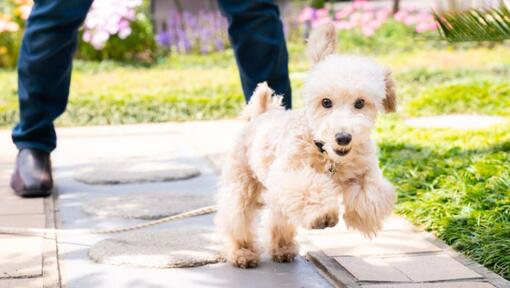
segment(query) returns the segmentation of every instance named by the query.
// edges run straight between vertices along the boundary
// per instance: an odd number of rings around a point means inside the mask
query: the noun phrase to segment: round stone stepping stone
[[[99,185],[128,184],[133,183],[156,182],[163,182],[188,179],[200,175],[200,171],[194,167],[189,165],[170,163],[148,162],[142,163],[109,163],[101,164],[91,168],[79,172],[74,176],[75,180],[86,184]]]
[[[93,215],[107,217],[115,217],[145,219],[157,219],[214,204],[214,200],[212,195],[203,195],[178,192],[180,193],[132,193],[119,196],[97,197],[87,202],[82,206],[82,210],[86,213]]]
[[[449,115],[442,115],[425,117],[421,117],[406,119],[405,122],[407,125],[418,128],[440,128],[461,129],[465,130],[486,128],[491,126],[497,124],[504,122],[505,118],[496,116],[486,115],[477,115],[455,114]]]
[[[212,228],[196,227],[188,227],[169,230],[136,231],[125,234],[119,238],[102,240],[91,247],[88,254],[93,261],[103,264],[131,267],[150,268],[172,268],[195,267],[224,261],[221,255],[222,244],[219,235]]]

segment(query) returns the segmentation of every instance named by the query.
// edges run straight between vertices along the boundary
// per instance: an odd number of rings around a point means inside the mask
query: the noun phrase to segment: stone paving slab
[[[367,288],[493,288],[494,286],[489,283],[483,282],[467,282],[464,281],[460,282],[454,282],[432,283],[426,283],[404,284],[375,284],[363,285],[360,287]]]
[[[474,278],[481,278],[481,275],[469,269],[453,259],[449,256],[443,253],[438,254],[418,255],[409,255],[398,257],[392,257],[384,258],[385,262],[402,272],[415,282],[432,281],[465,279]]]
[[[42,276],[42,251],[43,239],[39,237],[19,236],[5,235],[0,235],[0,283],[3,281],[2,278],[27,277]]]
[[[21,199],[17,197],[15,198],[2,199],[0,202],[0,215],[16,214],[44,214],[44,204],[43,199],[38,198],[28,199]],[[5,189],[6,191],[9,189]]]
[[[0,198],[3,200],[16,200],[21,199],[17,196],[16,196],[12,190],[8,185],[8,184],[3,185],[5,186],[0,185]]]
[[[417,233],[406,231],[382,231],[373,239],[369,239],[356,232],[335,232],[319,234],[309,234],[308,237],[312,244],[319,248],[328,256],[365,256],[388,255],[396,255],[410,253],[437,252],[442,250],[424,239]]]
[[[335,257],[335,259],[360,281],[397,282],[424,282],[467,279],[478,278],[482,278],[482,276],[459,263],[449,256],[443,253],[436,254],[416,255],[408,255],[397,257]]]
[[[348,270],[355,277],[360,281],[368,281],[391,282],[409,282],[412,280],[395,267],[389,265],[382,258],[370,257],[354,257],[344,256],[342,257],[335,257],[335,260]]]
[[[43,287],[43,253],[44,239],[41,237],[35,237],[16,235],[0,235],[0,288],[39,288]],[[0,227],[21,228],[26,227],[41,228],[45,227],[44,207],[44,203],[42,199],[21,199],[15,195],[11,188],[9,187],[9,183],[17,151],[10,139],[10,131],[5,130],[0,132]]]
[[[9,186],[11,173],[12,171],[5,169],[5,171],[0,171],[0,190],[5,190],[7,191],[7,189],[1,189],[4,188],[8,188]],[[11,192],[10,190],[9,192]],[[1,191],[0,192],[1,194]]]
[[[18,215],[0,215],[0,227],[15,228],[45,228],[45,215],[37,214],[20,214]]]
[[[0,288],[38,288],[43,287],[43,278],[41,277],[36,277],[34,278],[10,279],[4,279],[0,281]]]

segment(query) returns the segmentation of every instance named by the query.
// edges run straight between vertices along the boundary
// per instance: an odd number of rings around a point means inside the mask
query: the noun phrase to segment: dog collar
[[[327,151],[323,148],[324,144],[324,142],[314,140],[314,143],[318,149],[321,154],[327,154]],[[329,165],[328,171],[329,171],[331,175],[334,175],[336,172],[336,163],[330,159],[328,159]]]
[[[322,153],[326,152],[323,148],[324,144],[325,143],[320,141],[314,140],[314,143],[318,149],[320,153]]]

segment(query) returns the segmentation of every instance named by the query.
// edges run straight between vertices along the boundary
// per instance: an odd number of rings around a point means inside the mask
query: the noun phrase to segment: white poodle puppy
[[[309,54],[314,64],[304,85],[305,108],[292,111],[284,111],[281,106],[281,97],[273,96],[273,92],[264,82],[258,86],[243,114],[249,121],[232,148],[222,173],[216,223],[229,242],[225,257],[235,266],[245,268],[257,266],[259,258],[253,222],[263,202],[269,209],[269,231],[271,239],[269,252],[275,262],[291,262],[298,253],[295,241],[296,225],[316,230],[337,225],[340,202],[344,205],[343,218],[347,226],[358,230],[370,237],[380,229],[385,218],[391,214],[395,200],[394,187],[383,176],[379,168],[375,145],[370,136],[379,111],[395,111],[395,87],[389,71],[367,58],[334,54],[336,46],[336,34],[333,25],[327,24],[314,31],[309,40]]]

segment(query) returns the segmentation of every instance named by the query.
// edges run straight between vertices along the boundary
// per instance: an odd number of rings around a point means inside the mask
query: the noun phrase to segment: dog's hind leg
[[[253,224],[259,205],[259,198],[262,186],[253,176],[249,167],[241,156],[240,150],[239,152],[233,152],[224,168],[220,185],[220,198],[218,202],[218,210],[215,221],[221,231],[227,238],[226,259],[236,267],[245,268],[257,267],[259,257],[257,249]]]
[[[269,252],[273,260],[274,261],[279,263],[288,262],[292,262],[297,254],[298,250],[296,243],[294,239],[296,232],[295,226],[289,222],[288,218],[284,215],[280,209],[271,209],[269,218],[270,240],[270,250]]]

